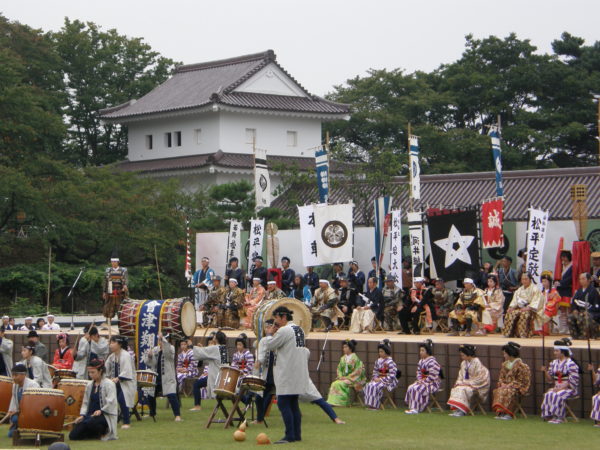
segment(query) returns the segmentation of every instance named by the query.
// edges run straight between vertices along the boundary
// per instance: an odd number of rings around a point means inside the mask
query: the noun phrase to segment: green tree
[[[140,38],[129,38],[118,33],[115,29],[103,30],[97,25],[90,22],[72,21],[66,18],[63,28],[53,35],[57,51],[62,60],[62,67],[66,80],[68,100],[65,112],[69,122],[69,141],[65,151],[69,161],[79,165],[97,165],[110,163],[124,158],[127,152],[127,128],[114,124],[102,124],[98,112],[104,108],[118,105],[130,100],[139,98],[167,79],[175,65],[174,61],[161,56]]]
[[[60,59],[55,51],[51,40],[39,30],[35,30],[16,22],[11,22],[0,14],[0,161],[7,163],[16,163],[37,154],[59,155],[66,130],[63,123],[61,109],[64,98],[64,87],[61,76]]]

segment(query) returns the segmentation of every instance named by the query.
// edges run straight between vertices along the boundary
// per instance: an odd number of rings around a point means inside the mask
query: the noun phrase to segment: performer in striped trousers
[[[544,367],[541,368],[549,382],[554,382],[554,387],[550,388],[544,395],[543,402],[541,406],[541,415],[543,419],[553,424],[560,424],[565,420],[566,412],[565,406],[568,399],[577,395],[580,379],[580,375],[581,369],[575,360],[571,358],[572,353],[570,349],[571,341],[567,337],[554,342],[554,355],[556,359],[553,360],[548,368]]]
[[[393,391],[399,381],[397,377],[398,371],[396,364],[391,357],[391,347],[389,339],[384,339],[378,346],[379,358],[375,363],[372,376],[372,380],[364,387],[365,406],[370,410],[379,410],[381,403],[381,399],[383,395],[383,390]]]
[[[595,422],[594,427],[600,427],[600,393],[598,393],[592,397],[592,410],[590,416]],[[600,386],[600,367],[594,374],[594,368],[592,364],[588,364],[588,370],[593,373],[594,383],[594,387]]]
[[[406,393],[405,401],[410,408],[404,412],[407,414],[417,414],[425,410],[430,400],[430,396],[439,390],[441,382],[441,367],[433,355],[433,343],[429,338],[426,341],[419,344],[419,354],[420,358],[417,368],[417,380],[409,386]]]

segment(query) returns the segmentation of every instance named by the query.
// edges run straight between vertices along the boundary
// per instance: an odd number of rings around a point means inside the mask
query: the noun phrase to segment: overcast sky
[[[415,70],[429,71],[459,58],[464,48],[464,36],[470,32],[480,39],[491,34],[503,37],[514,31],[522,39],[528,38],[541,51],[551,51],[550,43],[564,31],[585,38],[588,45],[600,39],[600,0],[504,0],[495,2],[470,0],[230,0],[100,0],[1,0],[0,10],[7,18],[46,30],[59,30],[65,17],[95,22],[105,28],[115,28],[121,33],[133,37],[141,37],[163,55],[188,64],[224,58],[271,49],[275,50],[281,65],[312,93],[323,95],[349,78],[365,74],[369,68],[402,68],[411,72]]]

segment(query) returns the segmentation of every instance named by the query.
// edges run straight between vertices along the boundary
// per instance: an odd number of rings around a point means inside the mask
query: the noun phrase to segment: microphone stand
[[[81,267],[80,271],[71,288],[67,296],[67,300],[70,296],[71,298],[71,313],[72,313],[70,330],[73,331],[74,329],[74,306],[73,291],[77,284],[81,276],[85,269],[85,267]]]

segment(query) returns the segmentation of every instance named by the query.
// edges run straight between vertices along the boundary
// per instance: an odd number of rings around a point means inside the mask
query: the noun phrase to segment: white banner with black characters
[[[230,224],[230,228],[228,237],[227,260],[226,265],[230,259],[234,257],[240,260],[241,252],[241,239],[242,223],[235,220],[231,220]]]
[[[353,259],[353,204],[340,204],[332,205],[316,204],[314,208],[317,249],[317,253],[320,264],[324,264],[349,261]]]
[[[264,219],[252,219],[250,222],[249,252],[248,257],[248,275],[251,275],[253,266],[252,262],[255,257],[262,255],[263,240],[264,234]]]
[[[422,213],[420,212],[408,212],[407,216],[409,231],[410,248],[413,277],[422,277],[424,272],[423,255],[423,234]]]
[[[541,279],[543,255],[549,216],[549,212],[538,209],[530,208],[527,234],[526,270],[533,278],[535,283],[541,284]]]
[[[401,222],[401,210],[394,210],[390,212],[392,217],[391,222],[391,230],[390,234],[391,236],[390,259],[390,275],[394,276],[396,280],[395,285],[402,290],[402,245]]]
[[[256,148],[254,156],[255,166],[254,170],[255,186],[256,209],[259,210],[266,207],[269,207],[271,203],[271,195],[270,178],[267,166],[267,150]]]
[[[321,264],[318,257],[317,246],[317,239],[315,223],[314,205],[308,205],[306,206],[298,206],[298,210],[301,236],[301,241],[303,264],[305,267],[312,266],[316,266]]]

